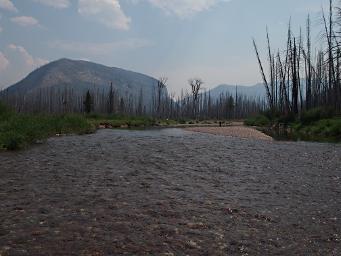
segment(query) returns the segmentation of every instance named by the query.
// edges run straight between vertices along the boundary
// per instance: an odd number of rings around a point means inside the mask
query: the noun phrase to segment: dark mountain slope
[[[76,92],[83,93],[88,89],[103,91],[104,90],[109,90],[111,81],[113,83],[113,87],[122,95],[127,95],[138,96],[142,88],[144,99],[150,101],[155,87],[157,84],[157,80],[146,75],[114,67],[110,67],[86,61],[64,59],[60,59],[43,66],[29,74],[26,78],[6,89],[6,93],[10,94],[17,93],[26,94],[41,89],[47,88],[72,89]]]

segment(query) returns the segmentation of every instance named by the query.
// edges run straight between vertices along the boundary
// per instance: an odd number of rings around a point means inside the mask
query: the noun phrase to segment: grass
[[[86,134],[94,132],[101,125],[108,126],[114,128],[126,128],[149,127],[159,125],[164,126],[177,124],[177,122],[173,120],[158,120],[148,117],[129,117],[120,115],[74,114],[57,115],[45,114],[30,114],[16,113],[0,102],[0,150],[15,150],[25,148],[32,144],[58,134]]]
[[[36,142],[58,134],[84,134],[94,132],[95,128],[86,118],[80,115],[45,115],[41,114],[37,115],[29,114],[19,114],[15,113],[0,103],[0,149],[13,150],[24,148]]]
[[[337,117],[331,109],[325,108],[317,108],[301,113],[300,117],[291,116],[283,117],[276,115],[270,115],[268,111],[255,117],[245,120],[245,125],[262,127],[267,129],[275,137],[281,139],[285,138],[287,139],[311,141],[322,142],[341,142],[341,117]],[[271,127],[278,127],[279,124],[284,124],[288,129],[280,134]]]

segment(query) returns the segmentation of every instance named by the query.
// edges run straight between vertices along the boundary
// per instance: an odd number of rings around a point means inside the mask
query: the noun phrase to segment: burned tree
[[[93,101],[90,91],[88,90],[86,94],[85,99],[83,105],[84,103],[84,109],[85,113],[90,113],[92,111],[93,107]]]
[[[114,91],[112,82],[111,82],[109,91],[108,95],[107,110],[108,114],[110,114],[114,113],[114,101],[115,93]]]
[[[198,104],[199,94],[202,84],[203,86],[203,82],[200,78],[196,78],[194,79],[189,79],[189,81],[188,82],[191,88],[192,96],[192,110],[193,118],[196,119],[197,119],[198,109]]]
[[[323,12],[322,16],[323,24],[323,29],[324,49],[316,50],[316,56],[313,57],[312,50],[310,21],[310,17],[308,16],[306,27],[306,42],[303,42],[302,32],[297,38],[292,32],[290,22],[288,31],[287,46],[284,51],[278,51],[275,62],[270,46],[269,33],[266,34],[270,71],[268,80],[265,73],[255,41],[253,43],[264,84],[266,89],[268,101],[268,106],[271,110],[275,110],[284,116],[300,116],[302,112],[306,111],[313,108],[322,108],[330,110],[336,114],[341,114],[341,83],[340,79],[341,75],[340,65],[341,51],[341,32],[339,31],[341,26],[341,9],[337,7],[339,30],[337,30],[335,24],[333,1],[329,0],[329,14],[327,15]]]
[[[162,100],[164,96],[164,95],[167,85],[168,78],[164,77],[160,77],[162,78],[159,78],[157,86],[157,110],[156,108],[157,116],[160,118],[162,115],[162,110],[161,112],[162,104]]]

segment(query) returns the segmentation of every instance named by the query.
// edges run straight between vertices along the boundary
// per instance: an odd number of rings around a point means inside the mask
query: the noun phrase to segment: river
[[[94,134],[82,136],[68,136],[49,139],[45,144],[35,146],[25,151],[0,153],[0,255],[210,255],[341,255],[341,146],[334,144],[295,142],[282,142],[234,138],[191,132],[180,129],[163,129],[159,130],[101,130]]]

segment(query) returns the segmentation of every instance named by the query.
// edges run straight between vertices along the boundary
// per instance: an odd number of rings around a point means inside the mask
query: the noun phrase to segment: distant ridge
[[[245,86],[237,85],[237,89],[238,95],[243,95],[247,97],[256,98],[264,98],[266,97],[266,93],[265,89],[264,84],[260,83],[252,86]],[[236,91],[236,85],[232,85],[222,84],[210,90],[210,94],[213,99],[218,98],[222,94],[230,94],[235,97]]]

